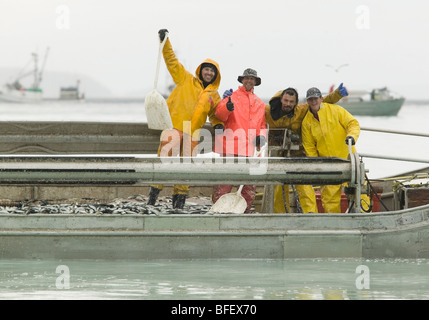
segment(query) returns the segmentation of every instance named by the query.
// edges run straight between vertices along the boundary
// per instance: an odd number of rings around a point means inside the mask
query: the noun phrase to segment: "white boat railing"
[[[429,160],[408,158],[402,157],[394,157],[388,156],[376,155],[364,153],[360,153],[358,154],[362,157],[360,158],[373,158],[378,159],[391,160],[408,162],[427,163],[429,163]]]
[[[398,131],[394,130],[378,129],[371,128],[361,127],[360,130],[365,131],[369,131],[383,133],[387,133],[404,135],[408,135],[425,137],[429,137],[429,134],[419,133],[414,132]]]
[[[389,156],[383,155],[379,155],[363,153],[359,153],[360,157],[363,158],[373,158],[378,159],[391,160],[409,162],[425,163],[429,163],[429,159],[419,159],[403,157]],[[376,129],[372,128],[360,127],[361,131],[369,131],[373,132],[384,133],[404,135],[408,135],[418,137],[429,137],[429,134],[412,132],[401,131],[381,129]]]

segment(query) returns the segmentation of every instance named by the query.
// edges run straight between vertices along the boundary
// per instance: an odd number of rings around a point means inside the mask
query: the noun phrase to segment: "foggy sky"
[[[429,65],[427,2],[419,0],[342,1],[338,0],[319,1],[313,0],[286,1],[226,0],[211,1],[199,0],[158,0],[154,1],[128,0],[1,0],[0,5],[0,67],[22,68],[29,61],[31,52],[37,51],[42,58],[46,47],[51,47],[45,71],[65,72],[87,75],[109,88],[114,95],[123,96],[132,93],[144,96],[153,88],[159,44],[157,33],[160,28],[168,28],[171,42],[181,62],[193,73],[198,65],[206,58],[214,59],[220,64],[222,79],[219,91],[238,87],[237,76],[249,67],[257,70],[263,82],[254,91],[262,97],[270,97],[279,90],[291,86],[297,88],[302,97],[309,87],[315,86],[326,92],[330,85],[344,82],[349,90],[366,90],[386,86],[409,99],[429,99],[429,93],[426,88]],[[158,87],[166,86],[170,79],[162,61]],[[335,67],[348,64],[336,72]]]

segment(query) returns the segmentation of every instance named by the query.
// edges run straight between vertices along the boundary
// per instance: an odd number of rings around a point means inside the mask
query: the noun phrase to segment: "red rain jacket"
[[[251,91],[251,92],[246,91],[244,87],[240,86],[237,90],[232,93],[231,100],[234,104],[234,111],[229,111],[225,105],[228,101],[228,97],[222,100],[216,108],[215,115],[218,119],[224,122],[225,129],[223,135],[216,135],[215,148],[215,152],[224,155],[235,155],[253,157],[255,150],[255,138],[260,135],[267,138],[265,115],[265,103]]]

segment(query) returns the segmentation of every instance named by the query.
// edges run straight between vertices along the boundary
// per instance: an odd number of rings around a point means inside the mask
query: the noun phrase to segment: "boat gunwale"
[[[0,232],[34,232],[51,231],[55,233],[66,232],[99,232],[103,231],[111,233],[125,232],[129,234],[133,232],[150,233],[154,232],[205,233],[220,233],[231,232],[236,233],[281,232],[343,232],[354,231],[362,233],[378,231],[397,231],[415,228],[429,224],[429,204],[418,207],[388,212],[341,214],[327,214],[323,213],[313,214],[196,214],[169,214],[163,215],[129,214],[125,215],[117,214],[47,214],[39,213],[27,215],[21,214],[0,214],[0,221],[4,220],[0,227]],[[28,219],[28,224],[22,219]]]
[[[210,217],[285,217],[312,217],[316,218],[325,217],[367,217],[382,216],[395,215],[409,213],[417,213],[418,209],[424,211],[429,208],[429,204],[419,206],[410,208],[396,210],[365,213],[289,213],[251,213],[247,214],[225,213],[216,213],[192,214],[186,213],[180,214],[176,213],[172,214],[162,214],[158,215],[152,214],[137,214],[139,213],[131,214],[82,214],[78,213],[74,214],[48,213],[15,214],[11,213],[9,214],[0,213],[0,217],[5,216],[12,217],[23,217],[23,218],[32,216],[43,217],[99,217],[97,218],[106,217],[143,217],[160,218],[183,217],[192,218],[199,217],[197,218]]]

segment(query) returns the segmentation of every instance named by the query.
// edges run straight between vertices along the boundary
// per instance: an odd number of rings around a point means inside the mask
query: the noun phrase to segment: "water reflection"
[[[429,259],[416,260],[309,259],[295,260],[231,260],[129,261],[79,260],[0,260],[0,299],[143,299],[166,300],[228,300],[232,299],[249,300],[319,300],[350,299],[354,300],[375,299],[429,299]],[[368,274],[356,272],[358,266],[366,266]],[[57,271],[58,266],[65,266],[69,274]]]

